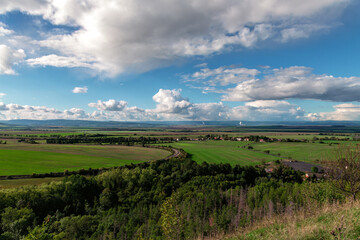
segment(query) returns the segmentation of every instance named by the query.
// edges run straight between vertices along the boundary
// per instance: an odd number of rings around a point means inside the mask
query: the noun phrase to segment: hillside
[[[280,240],[291,239],[295,240],[306,239],[355,239],[359,239],[360,235],[360,201],[353,203],[347,203],[342,205],[332,204],[326,205],[319,209],[314,209],[310,212],[299,212],[294,215],[287,214],[269,218],[257,223],[252,227],[243,232],[227,238],[229,240],[254,240],[258,239],[269,240],[275,239]]]

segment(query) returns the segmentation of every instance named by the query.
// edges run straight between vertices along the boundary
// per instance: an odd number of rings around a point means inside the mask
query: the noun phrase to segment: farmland
[[[337,144],[341,144],[345,143],[354,144],[354,142],[350,141],[345,142],[341,141],[329,141],[324,143],[318,142],[283,142],[261,143],[257,143],[251,144],[255,151],[268,152],[272,155],[277,155],[283,158],[287,158],[296,160],[300,161],[311,162],[317,162],[326,160],[330,159],[333,152],[337,145]]]
[[[350,139],[350,134],[329,135],[316,133],[302,132],[239,132],[217,132],[215,127],[188,131],[182,131],[178,129],[166,129],[162,131],[155,131],[151,129],[139,131],[110,131],[82,129],[73,130],[66,129],[54,131],[43,130],[5,131],[0,132],[2,139],[7,144],[0,144],[0,175],[10,175],[40,173],[59,172],[66,170],[72,171],[81,169],[117,166],[165,158],[170,152],[158,149],[142,148],[139,142],[134,146],[106,144],[46,144],[45,138],[56,138],[70,139],[82,136],[88,136],[95,139],[97,135],[101,137],[120,137],[138,139],[142,137],[163,138],[171,138],[176,139],[180,138],[189,139],[206,138],[206,136],[222,136],[228,139],[253,135],[261,136],[266,134],[266,136],[275,139],[286,139],[301,140],[297,142],[266,142],[268,143],[211,140],[201,141],[177,141],[169,143],[161,143],[157,145],[170,145],[176,148],[181,148],[191,155],[192,159],[199,163],[205,162],[212,163],[228,163],[232,165],[255,165],[284,158],[290,158],[302,161],[313,162],[324,159],[333,148],[330,143],[337,143],[342,142],[337,140],[326,140],[326,143],[313,140],[327,138]],[[30,139],[34,138],[38,144],[32,144],[17,141],[21,138]],[[249,144],[254,149],[248,149]]]
[[[262,161],[273,161],[280,158],[259,152],[252,151],[241,147],[249,144],[244,142],[226,141],[195,141],[191,142],[184,142],[172,143],[171,146],[184,149],[187,153],[191,154],[193,160],[199,163],[205,162],[212,163],[228,163],[232,165],[254,165],[261,164]]]
[[[17,203],[27,207],[15,211],[32,211],[40,220],[34,224],[41,226],[53,236],[70,239],[72,235],[64,235],[57,222],[52,222],[41,225],[43,218],[55,212],[63,214],[61,221],[69,221],[70,226],[84,223],[78,221],[89,221],[90,234],[113,234],[114,225],[110,219],[121,219],[122,228],[113,237],[121,239],[125,236],[136,240],[139,234],[147,239],[160,235],[167,239],[177,239],[172,233],[165,232],[167,228],[180,230],[186,239],[196,239],[205,231],[205,236],[214,236],[233,231],[231,223],[240,220],[245,227],[250,224],[249,219],[257,221],[274,214],[284,214],[290,205],[295,212],[305,206],[321,206],[322,201],[343,201],[347,194],[336,192],[327,183],[316,179],[314,175],[306,180],[302,172],[286,167],[289,163],[295,163],[286,159],[299,160],[296,164],[311,165],[300,161],[314,163],[320,167],[322,163],[318,161],[327,157],[335,147],[343,143],[350,144],[357,143],[358,135],[349,133],[299,132],[286,132],[267,131],[252,132],[219,130],[215,127],[202,130],[182,130],[169,129],[162,131],[131,130],[67,129],[54,131],[38,130],[14,131],[0,132],[0,179],[0,192],[5,200],[1,202],[5,212]],[[168,222],[169,213],[172,207],[176,208],[180,216],[189,216],[179,218],[174,226],[160,225]],[[158,161],[170,155],[169,151],[159,149],[161,146],[182,149],[189,155],[173,148],[174,159]],[[302,193],[308,193],[317,196],[317,187],[322,194],[319,200]],[[109,221],[112,225],[103,229],[102,223]],[[122,168],[98,169],[123,165],[129,165]],[[143,231],[139,233],[140,229],[158,229],[154,232]],[[118,215],[114,209],[125,209]],[[192,228],[204,225],[203,229]],[[301,170],[311,174],[312,170]],[[10,176],[22,174],[28,176]],[[286,160],[281,165],[280,159]],[[139,164],[148,161],[153,163]],[[97,214],[105,212],[109,215]],[[82,239],[90,239],[89,235]],[[216,228],[211,227],[215,223]]]
[[[19,143],[13,140],[7,140],[7,144],[0,144],[0,175],[11,175],[56,172],[61,172],[65,170],[72,170],[118,166],[134,163],[138,163],[146,161],[162,159],[171,153],[163,150],[137,147],[117,146],[72,145],[35,144]]]

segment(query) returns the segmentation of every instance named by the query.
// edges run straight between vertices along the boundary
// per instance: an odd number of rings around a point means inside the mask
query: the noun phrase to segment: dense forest
[[[288,213],[311,206],[315,207],[325,203],[342,201],[346,198],[326,181],[303,181],[302,173],[280,165],[268,174],[263,167],[239,166],[232,167],[228,164],[198,164],[188,158],[149,162],[110,170],[96,176],[88,177],[77,175],[70,176],[61,181],[39,186],[30,186],[0,191],[0,214],[1,220],[0,239],[35,239],[39,240],[54,239],[191,239],[218,236],[243,228],[264,217],[276,214]]]

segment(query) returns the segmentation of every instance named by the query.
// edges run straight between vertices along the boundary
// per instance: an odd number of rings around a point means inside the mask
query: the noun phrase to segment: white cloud
[[[76,87],[71,91],[74,93],[87,93],[88,89],[86,86],[84,87]]]
[[[197,55],[207,55],[217,52],[226,50],[229,45],[238,45],[246,48],[256,46],[259,42],[270,39],[281,39],[285,41],[296,38],[304,38],[323,28],[318,26],[331,26],[332,19],[322,20],[321,15],[326,15],[330,8],[340,12],[349,0],[296,0],[292,1],[284,0],[244,0],[240,1],[226,0],[220,1],[210,0],[166,0],[144,1],[139,0],[125,1],[114,1],[110,0],[98,1],[87,0],[81,1],[14,0],[0,2],[0,13],[18,10],[33,15],[39,15],[56,25],[75,26],[76,30],[66,34],[49,35],[45,34],[41,40],[33,42],[46,49],[46,54],[38,52],[39,56],[28,60],[29,64],[33,66],[44,65],[63,67],[87,67],[113,75],[129,70],[144,71],[161,66],[168,65],[179,58]],[[309,20],[313,19],[314,23],[308,24]]]
[[[4,97],[6,94],[4,93],[0,93],[0,98]]]
[[[299,66],[294,66],[288,68],[274,69],[269,72],[261,79],[256,78],[243,81],[239,80],[239,82],[235,88],[227,89],[227,93],[222,98],[223,101],[243,101],[266,100],[277,100],[293,98],[302,99],[312,99],[321,100],[340,101],[344,102],[351,101],[360,101],[360,77],[335,77],[331,75],[321,75],[313,74],[311,68]]]
[[[242,106],[235,107],[230,110],[230,114],[232,119],[236,119],[257,121],[274,120],[278,121],[289,120],[298,120],[303,118],[305,111],[301,108],[295,105],[285,101],[265,100],[267,101],[261,100],[259,101],[249,102]]]
[[[196,68],[205,68],[209,65],[206,63],[201,63],[194,66]]]
[[[342,104],[334,105],[333,107],[336,111],[330,112],[311,113],[307,114],[306,118],[310,120],[334,120],[338,121],[343,120],[349,120],[347,121],[354,120],[360,120],[360,105],[358,105],[350,103],[346,103]]]
[[[74,119],[127,121],[184,120],[196,120],[200,121],[213,120],[227,120],[276,121],[311,120],[360,120],[360,105],[349,103],[338,104],[334,106],[334,111],[330,112],[310,113],[305,113],[304,109],[296,105],[283,100],[263,100],[251,101],[239,106],[233,107],[226,106],[222,102],[216,103],[192,103],[181,95],[179,90],[174,90],[160,89],[155,98],[156,108],[152,109],[142,109],[135,106],[128,107],[128,103],[124,101],[108,100],[110,101],[99,101],[96,103],[89,103],[90,107],[97,108],[98,111],[88,113],[82,109],[77,108],[73,108],[62,111],[57,109],[44,106],[35,106],[12,104],[6,104],[0,101],[0,119],[35,119],[39,120],[48,119]],[[186,101],[184,105],[180,102]],[[165,103],[159,101],[166,100]]]
[[[5,45],[0,45],[0,74],[5,74],[10,75],[15,74],[15,71],[13,70],[13,66],[21,62],[25,57],[26,56],[24,50],[20,49],[16,50],[14,50],[9,47]]]
[[[312,33],[326,29],[328,29],[331,27],[326,25],[312,24],[302,24],[300,25],[295,25],[285,29],[281,30],[281,41],[286,42],[293,39],[308,38]]]
[[[0,111],[4,111],[9,109],[8,108],[7,105],[2,102],[0,102]]]
[[[91,115],[86,113],[84,110],[74,108],[67,110],[61,111],[54,108],[50,108],[45,106],[31,106],[27,105],[9,104],[5,104],[0,102],[0,110],[1,112],[0,116],[3,120],[18,119],[32,119],[36,120],[57,119],[91,119]]]
[[[99,101],[97,104],[93,103],[89,104],[90,107],[97,107],[101,112],[94,113],[93,116],[103,119],[120,120],[132,119],[141,120],[198,120],[200,121],[213,120],[291,120],[302,119],[304,114],[304,110],[297,106],[284,101],[256,101],[247,103],[243,106],[233,107],[234,108],[226,106],[222,103],[192,103],[187,99],[181,96],[180,90],[176,90],[160,89],[153,97],[153,99],[156,103],[156,108],[143,110],[136,107],[124,107],[116,111],[109,110],[109,108],[99,107],[107,103]],[[108,100],[114,102],[110,105],[115,105],[116,102],[125,102],[123,101]]]
[[[215,86],[221,84],[219,85],[225,86],[231,84],[239,83],[246,80],[255,79],[253,78],[261,72],[256,69],[241,68],[231,67],[220,67],[215,69],[204,68],[199,71],[194,73],[190,75],[183,76],[186,83],[187,82],[199,82],[205,85]]]
[[[98,102],[96,103],[89,103],[88,106],[97,108],[98,110],[105,111],[121,111],[127,107],[127,102],[125,101],[117,101],[113,99],[109,99],[111,100],[105,101],[98,100]]]
[[[89,118],[89,114],[87,114],[84,110],[76,108],[72,108],[69,110],[65,110],[64,112],[64,116],[66,116],[66,118],[84,119]]]
[[[180,93],[181,90],[169,90],[161,89],[153,96],[153,100],[157,103],[155,111],[161,113],[176,113],[174,114],[183,113],[187,113],[188,109],[191,105],[191,104],[188,100],[188,99],[182,97]]]
[[[12,34],[13,33],[15,32],[11,30],[7,28],[7,27],[4,23],[0,22],[0,37]]]
[[[205,103],[193,104],[191,108],[189,110],[189,116],[186,116],[187,119],[203,121],[210,120],[227,120],[231,119],[228,112],[230,108],[225,106],[221,102],[219,103]]]
[[[86,62],[86,60],[83,60],[77,57],[57,56],[59,55],[50,54],[52,55],[41,56],[43,57],[27,59],[26,62],[31,66],[46,66],[63,67],[67,67],[72,68],[77,67],[81,67],[94,68],[91,64]]]

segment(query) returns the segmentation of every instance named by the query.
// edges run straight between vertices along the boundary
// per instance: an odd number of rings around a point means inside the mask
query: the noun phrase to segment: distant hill
[[[66,120],[62,119],[46,120],[37,120],[20,119],[16,120],[0,121],[0,127],[22,126],[25,127],[78,127],[85,128],[83,127],[98,128],[142,128],[174,126],[208,126],[241,127],[247,128],[250,127],[264,127],[266,126],[272,128],[290,128],[296,126],[301,126],[305,128],[319,127],[323,126],[339,128],[344,127],[360,127],[360,121],[240,121],[169,121],[100,121],[78,120]]]

